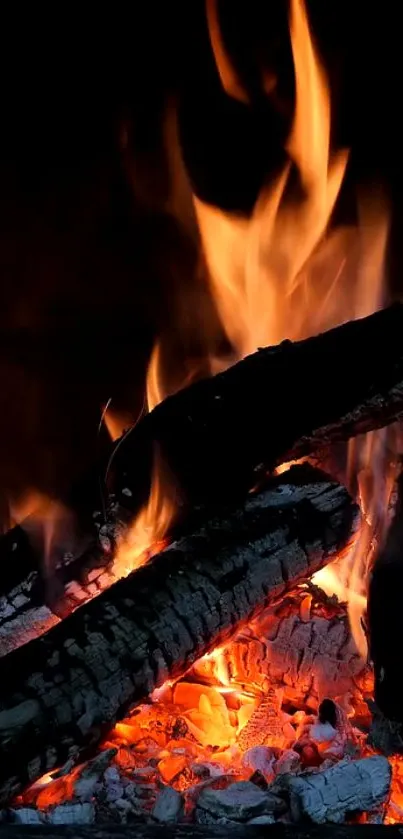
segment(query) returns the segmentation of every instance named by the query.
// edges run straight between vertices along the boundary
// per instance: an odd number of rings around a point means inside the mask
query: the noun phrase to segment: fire
[[[382,305],[384,272],[383,264],[388,228],[388,216],[382,196],[358,201],[358,222],[355,227],[331,229],[331,216],[341,188],[348,160],[348,151],[331,149],[331,99],[327,77],[314,44],[303,0],[290,0],[290,34],[295,77],[295,100],[294,115],[286,148],[289,160],[280,173],[262,189],[250,218],[241,217],[211,206],[192,196],[210,288],[223,327],[233,349],[232,357],[223,359],[211,351],[209,362],[213,374],[262,346],[279,343],[286,338],[299,340],[351,319],[370,314]],[[365,444],[358,440],[350,446],[351,463],[359,461],[359,495],[368,513],[367,523],[351,556],[336,568],[325,570],[318,579],[328,590],[330,586],[349,601],[349,610],[357,646],[364,656],[367,644],[361,623],[366,604],[365,577],[375,533],[378,537],[386,520],[387,496],[382,498],[381,507],[376,516],[371,512],[375,497],[367,477],[376,460],[378,470],[385,467],[385,432],[372,434]],[[115,572],[125,574],[144,563],[161,544],[176,512],[172,489],[163,472],[163,466],[157,451],[149,501],[133,524],[115,559]],[[227,94],[243,101],[248,98],[222,42],[216,0],[206,0],[206,14],[212,48],[220,80]],[[163,369],[163,344],[159,341],[152,352],[147,375],[147,406],[150,411],[170,393]],[[189,382],[189,375],[176,379],[175,390]]]
[[[18,500],[10,501],[10,519],[11,523],[19,524],[26,532],[32,543],[37,549],[42,558],[44,575],[51,577],[55,562],[59,560],[63,555],[71,550],[74,544],[74,516],[62,503],[36,490],[26,491]]]
[[[262,189],[250,219],[241,218],[194,199],[211,290],[224,328],[234,349],[233,362],[264,345],[276,344],[285,339],[302,339],[348,320],[368,315],[382,305],[384,272],[383,265],[389,218],[381,195],[359,202],[356,228],[330,229],[331,216],[343,181],[348,159],[347,151],[334,152],[330,145],[331,121],[331,100],[327,78],[314,45],[303,0],[290,0],[290,33],[295,76],[295,106],[293,122],[286,147],[290,160],[277,178]],[[315,579],[349,601],[349,613],[358,649],[366,655],[366,641],[361,621],[366,605],[365,580],[375,535],[378,539],[387,519],[388,495],[396,464],[385,464],[385,432],[376,432],[365,441],[352,441],[350,462],[358,466],[358,490],[368,520],[352,553],[341,566],[325,569]],[[220,79],[227,93],[238,98],[239,87],[219,31],[215,3],[207,3],[210,39]],[[382,478],[386,493],[379,493],[379,472],[386,467],[388,479]],[[296,171],[299,179],[298,190],[294,187]],[[368,475],[372,470],[375,479],[369,484]],[[351,483],[351,474],[345,478]]]
[[[175,515],[176,507],[174,499],[170,493],[170,482],[158,451],[154,455],[154,464],[150,494],[147,502],[135,519],[117,550],[113,565],[113,571],[118,577],[125,576],[145,564],[152,555],[165,546],[164,538]],[[147,401],[147,410],[150,411],[165,398],[166,394],[163,389],[160,365],[161,354],[158,342],[152,353],[147,373],[146,393]]]
[[[239,779],[251,777],[251,766],[243,760],[249,749],[264,742],[272,756],[261,771],[269,782],[276,771],[293,772],[291,760],[303,769],[342,757],[347,743],[366,755],[365,737],[350,724],[369,714],[365,702],[372,694],[372,675],[366,663],[366,642],[363,618],[366,606],[366,581],[374,550],[383,537],[396,470],[394,429],[368,435],[350,444],[346,480],[359,499],[366,521],[351,552],[317,574],[313,581],[322,588],[323,601],[314,586],[308,583],[240,632],[239,638],[199,660],[181,683],[165,683],[141,708],[114,727],[103,747],[117,749],[115,762],[128,777],[145,768],[180,791],[198,783],[207,765],[212,776],[228,773]],[[295,74],[295,113],[287,145],[289,162],[275,179],[263,188],[250,219],[232,215],[193,198],[211,291],[225,332],[233,348],[232,363],[263,345],[275,344],[286,338],[300,339],[348,320],[370,314],[382,304],[384,255],[388,225],[383,201],[359,203],[358,225],[331,231],[331,217],[346,171],[348,153],[331,150],[331,101],[328,83],[311,35],[303,0],[290,0],[290,32]],[[146,562],[163,544],[176,510],[172,489],[157,451],[150,496],[117,551],[113,570],[122,577]],[[221,36],[215,0],[206,0],[207,20],[219,77],[227,94],[243,101],[248,98],[230,61]],[[337,734],[343,742],[323,738],[314,749],[304,738],[316,725],[319,699],[330,694],[344,723]],[[152,352],[147,375],[147,407],[150,412],[169,394],[162,370],[162,345],[159,341]],[[40,808],[69,797],[77,775],[52,780],[42,792],[33,787]],[[403,773],[401,760],[394,763],[393,796],[387,818],[391,822],[403,819]],[[348,602],[348,612],[356,649],[351,648],[343,607],[324,592]],[[229,360],[210,356],[210,370],[223,369]],[[320,642],[308,647],[306,630],[315,635],[315,620]],[[329,624],[329,650],[325,649],[323,624]],[[346,667],[336,643],[350,656]]]

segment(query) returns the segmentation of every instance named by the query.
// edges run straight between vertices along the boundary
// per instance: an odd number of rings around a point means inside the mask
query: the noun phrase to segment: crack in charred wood
[[[331,556],[351,541],[358,525],[359,512],[346,490],[307,465],[291,470],[277,479],[258,496],[248,498],[242,508],[227,512],[156,556],[149,564],[116,584],[67,618],[44,636],[17,650],[0,661],[0,708],[4,726],[9,714],[9,727],[6,735],[0,731],[0,802],[4,802],[24,785],[68,759],[72,749],[87,747],[99,741],[104,725],[113,723],[133,704],[147,697],[166,677],[178,678],[200,657],[232,636],[235,629],[267,603],[267,595],[275,599],[300,578],[317,570]],[[320,493],[316,540],[308,543],[307,554],[295,543],[284,544],[284,531],[295,524],[294,510],[304,497],[303,483],[312,505],[316,504],[315,489]],[[39,701],[44,709],[24,726],[16,727],[11,724],[14,708],[27,698]],[[204,599],[197,596],[199,590],[208,591],[212,620],[202,623],[200,608],[204,612]],[[281,529],[277,517],[279,490],[285,491],[287,509],[281,511]],[[224,577],[229,585],[242,569],[243,575],[232,588],[221,586]],[[186,597],[184,586],[192,592],[191,580],[197,593]],[[328,515],[326,509],[325,486],[328,492]],[[50,743],[55,749],[49,754]]]

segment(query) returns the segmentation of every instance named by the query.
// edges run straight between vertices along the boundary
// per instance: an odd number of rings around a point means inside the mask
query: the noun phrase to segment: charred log
[[[0,563],[4,571],[1,578],[0,599],[0,657],[36,637],[57,623],[74,609],[101,592],[104,588],[116,582],[110,568],[113,544],[109,537],[100,538],[95,536],[90,540],[83,551],[74,556],[65,555],[53,568],[50,576],[45,573],[38,553],[33,547],[23,528],[18,526],[9,531],[0,541]]]
[[[385,803],[389,793],[391,778],[391,766],[385,757],[378,755],[355,761],[344,760],[320,773],[289,777],[287,784],[291,801],[291,811],[295,820],[308,816],[314,823],[321,824],[328,822],[341,823],[345,821],[347,814],[374,810]]]
[[[372,695],[372,671],[358,653],[351,633],[346,607],[319,591],[319,599],[315,599],[316,586],[311,586],[310,590],[303,589],[293,592],[278,604],[269,609],[236,636],[229,646],[224,648],[221,653],[220,668],[226,667],[230,683],[267,693],[266,685],[284,687],[284,699],[291,706],[303,706],[317,711],[320,697],[326,695],[338,700],[348,694],[362,693],[367,696]],[[215,660],[207,658],[195,663],[190,674],[198,681],[214,684],[216,680]]]
[[[202,654],[231,637],[242,622],[257,613],[267,602],[276,599],[302,578],[306,578],[351,542],[359,521],[358,510],[345,489],[311,467],[303,466],[284,474],[258,495],[249,497],[244,506],[223,513],[154,558],[150,563],[86,604],[40,638],[11,653],[0,661],[0,749],[2,756],[0,768],[0,803],[9,800],[21,787],[68,759],[71,753],[99,742],[105,725],[111,724],[136,702],[141,701],[168,678],[180,677]]]
[[[178,483],[185,501],[208,503],[216,493],[217,498],[241,495],[255,485],[258,475],[282,463],[311,453],[323,447],[388,424],[403,414],[403,305],[397,304],[364,319],[340,326],[316,337],[295,343],[287,341],[278,346],[263,349],[211,379],[201,381],[162,402],[118,443],[113,460],[114,486],[122,503],[127,505],[128,497],[120,494],[129,488],[133,507],[143,500],[149,486],[154,454],[157,446],[163,460]]]

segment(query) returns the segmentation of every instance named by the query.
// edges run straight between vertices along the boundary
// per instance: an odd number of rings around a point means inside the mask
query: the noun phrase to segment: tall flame
[[[347,151],[335,153],[330,149],[331,105],[328,81],[314,45],[303,0],[290,0],[290,33],[295,75],[295,108],[292,126],[286,147],[290,160],[274,181],[262,189],[251,217],[247,219],[220,210],[194,198],[211,289],[223,326],[234,349],[234,361],[255,350],[258,346],[278,343],[286,338],[301,339],[351,319],[368,315],[382,305],[384,255],[388,229],[387,211],[380,195],[358,202],[358,225],[328,232],[331,216],[345,173],[348,157]],[[358,488],[366,519],[360,538],[343,566],[325,569],[317,575],[317,581],[349,601],[350,620],[357,647],[365,656],[366,642],[361,619],[366,605],[365,578],[375,536],[379,538],[386,519],[391,482],[383,478],[393,474],[394,465],[385,461],[386,432],[376,432],[364,440],[353,441],[350,447],[350,461],[358,472]],[[211,44],[219,75],[227,93],[233,95],[230,81],[237,77],[229,72],[230,60],[217,27],[217,16],[207,14]],[[291,176],[296,171],[298,175],[298,188]],[[385,492],[379,494],[381,475]],[[381,504],[375,516],[376,496]],[[212,359],[213,369],[217,369],[217,359]],[[377,496],[372,492],[376,482]],[[374,479],[368,482],[369,471]]]
[[[382,304],[384,254],[388,229],[387,211],[379,195],[358,203],[358,224],[330,231],[331,216],[342,184],[348,159],[348,152],[331,150],[331,100],[327,77],[314,45],[303,0],[290,0],[290,33],[295,75],[295,107],[293,121],[286,147],[289,159],[281,172],[262,189],[250,218],[222,211],[192,196],[210,288],[222,325],[233,348],[233,358],[217,358],[211,351],[210,368],[213,373],[264,345],[276,344],[286,338],[301,339],[351,319],[368,315]],[[380,432],[352,444],[350,460],[360,464],[358,480],[359,492],[367,518],[367,525],[344,567],[324,572],[323,585],[329,587],[329,580],[333,578],[333,589],[349,598],[352,625],[358,648],[364,653],[365,641],[360,620],[365,609],[364,566],[371,551],[374,533],[379,534],[386,507],[385,495],[381,514],[374,515],[374,495],[367,469],[385,470],[385,434]],[[157,458],[149,502],[134,523],[128,538],[117,554],[116,565],[126,573],[143,562],[164,536],[175,512],[171,492],[162,479],[161,464]],[[216,0],[206,0],[206,15],[212,49],[221,83],[227,94],[243,101],[248,98],[228,55],[221,35]],[[147,400],[149,411],[167,395],[162,368],[161,344],[157,343],[151,357],[147,378]]]

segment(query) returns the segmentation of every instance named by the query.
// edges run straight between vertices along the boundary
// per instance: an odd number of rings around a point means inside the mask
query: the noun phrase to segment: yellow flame
[[[275,179],[262,189],[250,219],[227,213],[194,198],[210,285],[223,326],[235,352],[230,363],[263,345],[276,344],[286,338],[301,339],[351,319],[368,315],[381,306],[384,279],[383,262],[388,230],[388,217],[382,196],[376,194],[359,201],[357,225],[329,231],[331,216],[342,182],[348,158],[347,151],[332,152],[330,147],[331,103],[327,78],[314,45],[303,0],[290,0],[290,33],[295,75],[295,113],[287,145],[289,162]],[[318,578],[328,591],[330,587],[349,603],[350,620],[358,649],[365,654],[366,643],[361,620],[366,605],[365,578],[375,530],[380,533],[380,519],[386,517],[385,494],[381,498],[382,512],[375,518],[369,514],[359,540],[341,568],[325,569]],[[385,470],[385,434],[376,431],[366,442],[354,441],[351,451],[360,449],[360,469]],[[225,89],[229,90],[228,58],[217,35],[217,19],[210,26],[210,35],[220,77]],[[362,475],[358,479],[361,501],[368,510],[375,502],[376,494],[363,496]],[[219,360],[211,359],[212,369],[220,369]],[[291,175],[297,171],[299,185]]]
[[[301,339],[351,319],[368,315],[382,304],[383,262],[388,230],[388,217],[382,196],[373,194],[358,203],[358,223],[353,226],[329,230],[331,218],[347,166],[348,152],[331,150],[331,101],[327,77],[314,45],[303,0],[290,0],[290,33],[295,75],[295,112],[286,148],[290,159],[280,173],[262,189],[250,219],[222,211],[192,196],[210,288],[221,322],[233,348],[232,358],[222,358],[210,353],[210,370],[215,373],[262,345],[275,344],[286,338]],[[137,518],[124,545],[117,551],[116,564],[126,573],[143,562],[163,538],[175,512],[172,493],[161,472],[161,464],[157,459],[149,502]],[[364,653],[365,642],[360,621],[365,607],[365,573],[375,530],[379,535],[385,503],[376,519],[369,512],[360,538],[344,564],[324,572],[322,582],[348,600],[351,621],[358,648]],[[228,95],[244,100],[246,96],[225,48],[220,31],[216,0],[206,0],[206,14],[212,48],[221,82]],[[153,350],[147,376],[147,404],[150,411],[167,395],[165,378],[162,374],[162,344],[158,341]],[[384,469],[384,435],[377,431],[365,444],[361,441],[353,443],[356,453],[360,450],[361,468]],[[368,480],[364,496],[362,474],[358,479],[360,496],[366,510],[371,508]],[[187,382],[176,383],[176,389]]]

